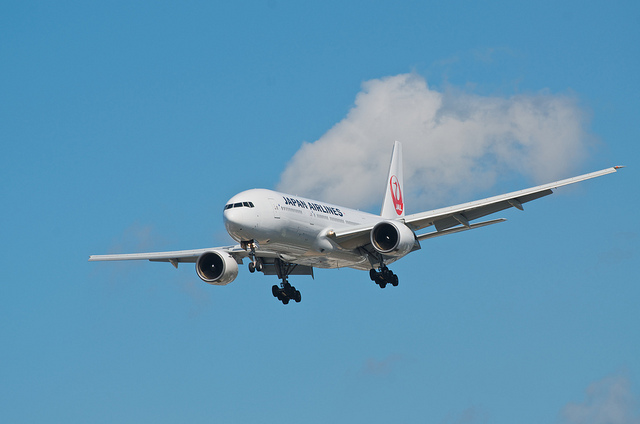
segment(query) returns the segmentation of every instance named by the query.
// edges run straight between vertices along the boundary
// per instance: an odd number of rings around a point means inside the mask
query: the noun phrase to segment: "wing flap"
[[[463,225],[458,227],[435,231],[434,232],[418,235],[416,237],[418,241],[420,241],[441,236],[469,230],[483,227],[506,221],[503,217],[499,219],[497,219],[474,224],[472,224],[467,227]]]
[[[466,209],[458,213],[455,213],[433,221],[433,224],[439,232],[456,226],[461,224],[460,217],[464,218],[468,221],[472,221],[479,218],[513,207],[523,210],[522,204],[535,200],[553,193],[554,192],[550,189],[530,194],[500,201],[469,209]]]

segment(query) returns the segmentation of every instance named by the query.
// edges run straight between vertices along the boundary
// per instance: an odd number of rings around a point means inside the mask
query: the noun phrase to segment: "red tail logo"
[[[392,175],[390,181],[390,191],[395,210],[398,215],[402,215],[404,206],[403,202],[402,193],[399,181],[395,175]]]

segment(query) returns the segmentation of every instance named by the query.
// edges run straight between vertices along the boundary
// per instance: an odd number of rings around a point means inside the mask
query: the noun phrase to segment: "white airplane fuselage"
[[[352,228],[356,226],[370,226],[385,220],[380,216],[336,205],[265,189],[252,189],[237,194],[228,201],[223,214],[225,228],[231,237],[238,242],[254,240],[262,248],[277,252],[285,259],[303,265],[325,268],[350,267],[367,270],[372,267],[365,252],[359,249],[348,250],[341,247],[329,237],[330,233],[343,228]],[[392,262],[399,258],[387,261]]]

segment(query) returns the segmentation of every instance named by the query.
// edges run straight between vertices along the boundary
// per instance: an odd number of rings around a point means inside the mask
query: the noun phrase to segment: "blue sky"
[[[639,250],[638,144],[640,7],[634,2],[332,2],[302,3],[275,0],[224,4],[204,2],[5,2],[0,8],[0,192],[2,200],[0,314],[0,419],[4,422],[240,422],[625,423],[640,423]],[[283,306],[269,292],[276,279],[241,270],[236,281],[222,288],[201,283],[192,267],[150,263],[87,263],[90,254],[187,249],[230,244],[221,220],[221,208],[233,194],[252,187],[295,187],[301,194],[320,193],[323,201],[346,195],[352,206],[379,211],[378,172],[345,174],[348,169],[376,169],[387,160],[394,137],[402,140],[413,179],[407,213],[487,196],[621,164],[624,171],[561,190],[518,211],[505,211],[506,224],[423,242],[423,249],[392,265],[401,285],[381,290],[362,271],[318,269],[314,279],[297,277],[303,303]],[[347,177],[357,188],[352,196],[341,184]]]

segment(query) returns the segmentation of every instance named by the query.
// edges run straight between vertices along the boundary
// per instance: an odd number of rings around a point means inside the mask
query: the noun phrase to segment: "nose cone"
[[[223,219],[226,230],[235,241],[244,241],[254,239],[254,231],[258,225],[258,217],[257,210],[252,202],[248,200],[245,193],[240,193],[229,200],[225,207],[223,214]]]
[[[244,226],[242,217],[240,211],[230,208],[224,210],[223,217],[224,224],[227,231],[235,240],[237,237],[233,235],[238,233],[242,230]]]

